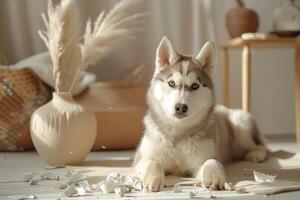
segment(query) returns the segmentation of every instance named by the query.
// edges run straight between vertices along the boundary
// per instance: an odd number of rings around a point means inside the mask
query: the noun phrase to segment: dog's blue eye
[[[192,91],[193,90],[197,90],[199,88],[199,84],[197,83],[193,83],[191,86]]]
[[[173,80],[169,80],[171,81],[168,81],[168,85],[173,88],[175,87],[175,82]]]

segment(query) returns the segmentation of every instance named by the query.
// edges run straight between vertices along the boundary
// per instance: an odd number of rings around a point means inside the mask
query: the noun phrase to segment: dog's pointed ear
[[[156,67],[163,67],[169,65],[176,60],[177,60],[178,56],[178,55],[172,43],[168,37],[167,36],[163,36],[156,51]]]
[[[214,43],[215,42],[209,41],[207,42],[206,42],[200,51],[197,55],[195,59],[198,61],[202,69],[210,76],[212,76],[214,69],[215,62],[216,56],[216,49]]]

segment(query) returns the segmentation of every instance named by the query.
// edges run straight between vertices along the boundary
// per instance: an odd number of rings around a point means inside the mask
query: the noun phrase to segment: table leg
[[[245,112],[250,112],[250,104],[251,106],[250,97],[250,89],[251,83],[250,85],[251,73],[250,69],[251,65],[251,57],[250,48],[249,46],[245,46],[243,47],[242,56],[242,110],[247,111]]]
[[[225,48],[222,50],[224,51],[223,70],[223,104],[228,107],[229,105],[229,59],[228,50],[229,49]]]
[[[295,78],[295,114],[295,118],[296,124],[295,122],[296,127],[295,132],[296,130],[296,134],[297,142],[300,143],[300,47],[299,45],[296,49],[296,60],[295,65],[296,63]]]

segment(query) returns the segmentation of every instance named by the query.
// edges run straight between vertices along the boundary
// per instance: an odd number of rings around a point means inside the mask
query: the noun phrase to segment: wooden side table
[[[268,47],[289,47],[295,49],[295,64],[296,62],[295,71],[295,108],[296,132],[297,142],[300,143],[300,39],[294,38],[278,38],[268,37],[263,39],[259,39],[255,38],[251,39],[235,38],[224,44],[221,47],[224,53],[224,58],[223,63],[224,67],[223,76],[223,92],[223,99],[224,105],[229,106],[229,59],[228,50],[234,48],[242,48],[242,109],[245,111],[250,112],[251,108],[251,101],[250,97],[251,87],[251,47],[265,48]]]

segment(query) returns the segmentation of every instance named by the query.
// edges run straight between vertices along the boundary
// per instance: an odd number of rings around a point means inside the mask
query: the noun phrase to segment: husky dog
[[[154,192],[163,189],[164,185],[164,176],[170,174],[180,176],[190,176],[199,178],[203,187],[210,187],[222,189],[225,183],[225,175],[222,163],[230,162],[235,159],[243,159],[254,162],[261,162],[265,160],[268,152],[262,135],[260,134],[254,121],[249,114],[240,110],[232,110],[215,104],[214,87],[212,80],[216,50],[213,42],[207,42],[203,47],[196,57],[184,56],[177,53],[169,39],[164,36],[159,45],[156,52],[156,67],[147,96],[149,108],[148,114],[144,117],[145,130],[144,135],[137,150],[134,162],[135,173],[142,179],[144,188]]]

